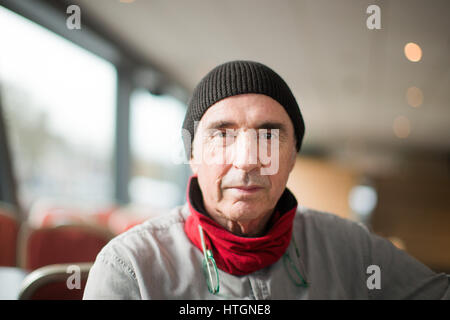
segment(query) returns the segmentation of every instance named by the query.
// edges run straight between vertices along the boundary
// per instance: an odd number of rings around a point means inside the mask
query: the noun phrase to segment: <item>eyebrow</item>
[[[215,121],[209,124],[206,128],[207,129],[224,129],[234,127],[235,127],[238,125],[234,122],[230,121],[218,120],[220,121]]]
[[[287,129],[285,125],[279,122],[265,122],[263,123],[256,128],[259,129],[277,129],[282,133],[287,133]]]
[[[280,130],[281,133],[287,133],[287,129],[285,125],[279,122],[267,121],[257,125],[255,129],[276,129]],[[220,121],[215,121],[209,124],[206,128],[207,129],[222,129],[233,128],[238,127],[237,123],[230,121],[218,120]]]

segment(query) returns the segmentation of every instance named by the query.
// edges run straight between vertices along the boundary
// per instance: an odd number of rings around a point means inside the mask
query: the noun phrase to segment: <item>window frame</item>
[[[118,205],[128,204],[130,200],[128,189],[131,176],[130,120],[130,100],[132,92],[138,88],[145,88],[150,91],[172,95],[182,101],[187,101],[187,90],[177,82],[162,73],[155,65],[139,56],[118,40],[113,37],[86,12],[82,11],[82,33],[77,30],[69,30],[66,26],[67,13],[66,8],[72,4],[65,0],[51,0],[46,2],[39,0],[28,1],[6,0],[0,0],[0,5],[20,15],[57,34],[90,52],[108,61],[116,68],[117,74],[116,103],[113,162],[114,199]],[[0,162],[6,164],[6,173],[0,171],[0,200],[10,203],[20,209],[20,204],[17,198],[15,179],[11,156],[7,142],[5,129],[3,123],[3,115],[0,111],[0,142],[3,147],[0,153]]]

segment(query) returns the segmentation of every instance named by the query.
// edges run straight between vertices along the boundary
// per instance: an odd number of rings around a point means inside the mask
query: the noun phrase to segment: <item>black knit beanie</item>
[[[183,135],[183,140],[187,157],[190,158],[191,154],[191,146],[194,139],[194,122],[200,120],[209,107],[220,100],[232,96],[249,93],[254,93],[267,95],[281,104],[284,108],[292,121],[297,141],[297,151],[300,151],[301,145],[305,130],[304,122],[297,102],[288,86],[285,82],[278,74],[268,67],[260,63],[251,61],[231,61],[218,66],[209,72],[200,82],[196,87],[189,102],[183,125],[183,129],[187,130],[191,136]]]

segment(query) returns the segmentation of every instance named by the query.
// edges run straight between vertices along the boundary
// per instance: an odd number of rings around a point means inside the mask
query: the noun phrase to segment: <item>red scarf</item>
[[[246,275],[266,267],[278,261],[285,252],[290,242],[292,233],[293,221],[297,207],[297,201],[291,192],[286,188],[275,208],[274,213],[268,223],[268,231],[264,236],[253,238],[241,237],[233,234],[225,229],[209,217],[204,209],[202,197],[196,176],[190,178],[187,193],[187,200],[189,207],[191,213],[187,219],[185,225],[185,232],[194,245],[202,251],[202,248],[198,225],[202,226],[205,237],[206,248],[211,249],[218,268],[228,273],[235,275]]]

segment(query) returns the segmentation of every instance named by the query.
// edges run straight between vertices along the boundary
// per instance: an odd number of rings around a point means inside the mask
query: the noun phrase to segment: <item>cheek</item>
[[[292,152],[282,151],[284,152],[280,152],[279,158],[279,167],[276,173],[268,176],[271,182],[271,192],[275,197],[283,192],[287,182],[291,169],[292,164],[296,160],[293,157]]]
[[[287,177],[291,171],[292,167],[295,163],[295,158],[296,160],[295,153],[291,150],[289,150],[285,152],[280,156],[280,174],[285,177]]]
[[[198,173],[199,179],[206,180],[210,181],[210,184],[215,183],[216,180],[221,180],[222,178],[225,174],[227,170],[227,166],[225,165],[218,165],[214,164],[206,165],[208,164],[203,164],[198,167]]]
[[[223,165],[204,165],[199,165],[197,175],[204,197],[215,201],[219,201],[222,199],[221,182],[223,177],[229,169],[229,166]]]

